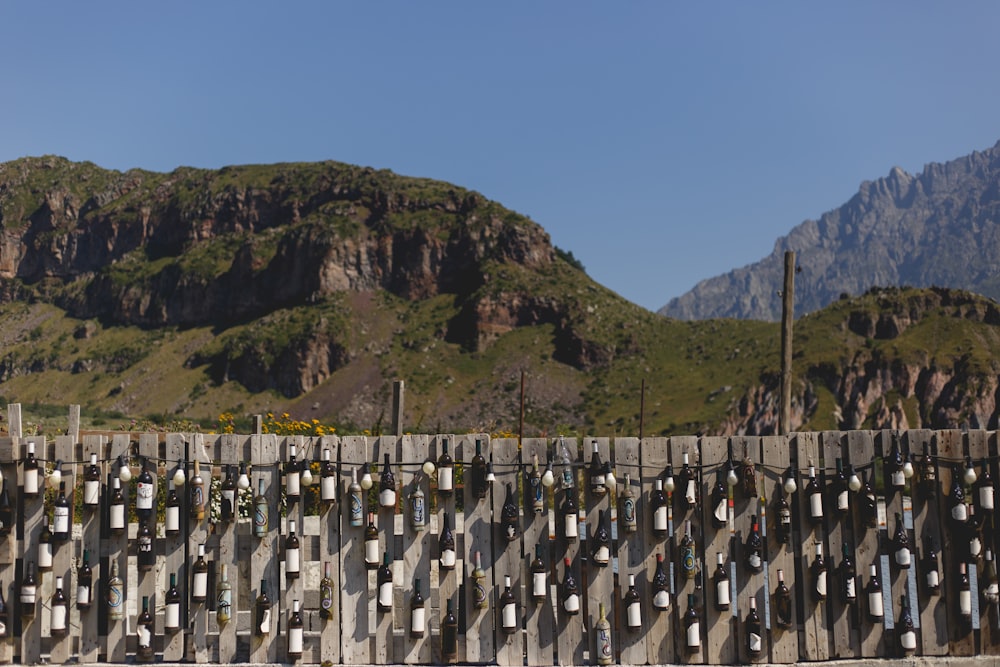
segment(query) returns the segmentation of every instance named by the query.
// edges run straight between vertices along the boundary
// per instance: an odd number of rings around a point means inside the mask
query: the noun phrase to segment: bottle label
[[[84,495],[83,500],[84,504],[93,506],[99,504],[100,488],[100,480],[88,480],[84,482]]]
[[[51,568],[53,564],[53,559],[52,544],[49,542],[39,543],[38,554],[38,567],[44,569]]]
[[[959,594],[959,604],[960,614],[964,616],[971,616],[971,591],[967,590],[961,590]]]
[[[896,487],[905,487],[905,476],[902,470],[899,469],[894,471],[891,475],[891,484]]]
[[[109,521],[111,529],[123,529],[125,525],[124,516],[125,516],[124,505],[118,504],[113,504],[110,508],[110,512]]]
[[[785,528],[790,528],[791,524],[791,513],[789,509],[782,509],[779,514],[780,522]]]
[[[152,538],[148,537],[138,537],[138,551],[141,555],[144,554],[152,554]]]
[[[827,594],[827,574],[825,570],[823,570],[817,575],[815,586],[817,594],[821,597],[825,597]]]
[[[121,608],[123,600],[122,589],[121,584],[116,583],[109,585],[107,597],[108,606],[112,612],[120,608]]]
[[[596,563],[603,564],[607,564],[610,559],[610,551],[607,545],[600,545],[597,549],[594,555],[594,559]]]
[[[69,508],[56,506],[54,510],[54,533],[61,533],[65,534],[69,532]]]
[[[254,525],[255,533],[259,536],[266,534],[268,526],[268,509],[267,504],[259,503],[255,505],[254,518]]]
[[[580,609],[580,600],[578,594],[571,594],[564,599],[563,606],[565,611],[569,613],[578,613]]]
[[[149,648],[151,645],[151,630],[146,624],[139,624],[137,627],[138,645],[142,648]]]
[[[396,503],[396,495],[395,490],[391,489],[381,490],[379,494],[379,504],[383,507],[395,507]]]
[[[845,591],[847,599],[852,601],[856,599],[856,582],[854,577],[848,577],[845,583]]]
[[[822,499],[822,494],[818,493],[814,493],[809,496],[810,516],[815,519],[822,518],[823,514]]]
[[[533,573],[532,580],[532,595],[535,597],[543,597],[547,594],[546,574],[543,572],[539,573]]]
[[[140,482],[137,484],[136,505],[137,510],[149,510],[152,508],[153,500],[153,484]]]
[[[639,602],[633,602],[627,606],[627,625],[631,628],[637,628],[641,627],[641,606]]]
[[[231,589],[223,589],[219,592],[217,606],[217,620],[221,623],[228,622],[231,618],[232,593]]]
[[[445,568],[454,568],[456,564],[456,552],[452,549],[446,549],[441,553],[440,562],[441,566]]]
[[[578,538],[578,517],[575,512],[565,515],[565,521],[564,534],[566,538],[573,539]]]
[[[377,565],[379,561],[379,543],[377,539],[373,540],[366,540],[365,545],[365,561],[367,565]]]
[[[994,510],[994,489],[992,485],[979,487],[979,495],[980,507],[985,510]]]
[[[965,522],[967,519],[967,508],[964,502],[956,504],[952,507],[951,514],[954,521],[961,522]]]
[[[653,521],[653,530],[659,532],[667,532],[667,508],[664,506],[658,506],[654,512]]]
[[[916,650],[916,638],[915,633],[913,630],[902,633],[900,639],[902,648],[906,650]]]
[[[697,500],[695,480],[690,478],[687,482],[685,494],[685,500],[689,506],[694,506]]]
[[[286,549],[286,572],[298,573],[300,569],[300,549],[298,548]]]
[[[378,604],[385,608],[391,608],[393,599],[393,587],[392,582],[384,582],[379,585],[378,600]],[[332,597],[331,595],[330,604],[332,607]]]
[[[421,495],[416,495],[411,498],[411,519],[413,526],[422,528],[425,522],[425,510],[424,499]]]
[[[86,605],[90,603],[90,593],[91,589],[89,585],[78,585],[77,592],[77,605]]]
[[[21,589],[20,598],[22,604],[31,605],[35,605],[37,594],[37,586],[29,585],[23,585]]]
[[[868,593],[869,609],[869,614],[871,617],[880,619],[884,616],[883,599],[881,591],[877,591]]]
[[[598,659],[599,663],[604,664],[609,663],[613,656],[613,652],[611,640],[610,628],[598,628],[597,633]]]
[[[303,650],[303,627],[297,627],[295,628],[289,628],[288,648],[288,652],[292,654],[301,654]]]
[[[627,528],[631,525],[631,530],[635,530],[636,516],[635,512],[636,510],[634,498],[626,498],[623,503],[623,520]]]
[[[938,570],[935,568],[927,571],[926,577],[927,583],[929,588],[933,589],[937,589],[940,584],[940,578]]]
[[[421,607],[411,609],[411,633],[418,634],[423,634],[425,630],[425,608]]]
[[[178,629],[180,622],[180,607],[179,603],[168,603],[165,610],[164,625],[166,629]]]
[[[194,577],[192,591],[192,597],[199,598],[205,598],[207,594],[207,572],[195,572]]]
[[[759,551],[755,550],[750,553],[748,559],[748,563],[751,569],[758,571],[762,568],[762,560]]]
[[[517,626],[516,609],[516,605],[513,603],[508,603],[504,605],[502,612],[502,627],[507,628],[513,628]]]
[[[165,511],[165,530],[171,533],[179,531],[179,507],[167,507]]]
[[[66,619],[67,609],[65,605],[60,604],[51,606],[51,630],[66,630]]]
[[[480,582],[477,580],[473,590],[473,598],[476,608],[485,608],[487,605],[487,592]]]
[[[969,545],[970,554],[973,556],[978,556],[981,552],[982,548],[982,544],[980,539],[978,535],[973,535],[970,541]]]
[[[658,609],[663,610],[668,609],[670,600],[668,591],[662,590],[656,592],[653,599],[653,606]]]
[[[895,551],[895,559],[898,566],[905,568],[909,567],[911,558],[908,547],[901,547]]]
[[[838,493],[837,500],[837,507],[839,511],[845,512],[849,510],[849,494],[847,488]]]
[[[27,494],[34,495],[38,493],[38,468],[24,469],[24,480],[23,485],[24,493]]]
[[[221,514],[224,519],[232,519],[234,515],[235,499],[235,489],[225,489],[222,493],[222,497]]]
[[[360,494],[356,493],[351,493],[349,497],[349,501],[350,521],[351,525],[357,527],[363,525],[363,513],[362,500]]]
[[[272,609],[268,608],[263,610],[258,628],[259,632],[262,634],[269,634],[270,627],[271,623],[270,618]]]
[[[453,469],[450,467],[442,467],[438,469],[438,491],[453,491]]]
[[[286,496],[300,496],[300,475],[298,471],[286,473]]]
[[[727,499],[721,498],[717,504],[714,511],[714,517],[719,524],[725,524],[728,520],[728,508]]]
[[[748,645],[750,653],[759,653],[762,649],[762,638],[760,634],[754,632],[750,632]]]
[[[330,610],[333,606],[333,592],[332,585],[328,584],[323,584],[321,588],[321,608],[325,610]],[[379,601],[381,604],[382,587],[386,584],[381,584],[379,588]]]
[[[716,583],[717,595],[717,601],[718,605],[728,607],[731,601],[730,592],[730,582],[728,579],[722,580],[721,579]]]
[[[204,490],[201,484],[194,484],[191,488],[191,495],[192,511],[196,511],[204,507]]]
[[[693,547],[682,547],[680,552],[681,558],[681,569],[686,579],[694,579],[696,572],[696,561]]]
[[[697,648],[701,646],[700,635],[700,622],[696,620],[687,627],[686,636],[686,644],[688,648]]]
[[[321,499],[326,502],[334,501],[337,495],[336,486],[336,477],[332,476],[326,476],[321,478]]]

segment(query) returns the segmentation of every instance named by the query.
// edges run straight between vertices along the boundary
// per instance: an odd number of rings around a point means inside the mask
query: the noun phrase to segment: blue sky
[[[1000,4],[984,2],[631,2],[627,3],[331,2],[248,3],[7,2],[0,4],[0,162],[28,155],[56,154],[110,168],[168,171],[180,165],[214,168],[232,164],[331,159],[455,182],[529,216],[548,230],[555,245],[573,252],[596,280],[642,306],[655,310],[703,279],[761,259],[790,228],[848,201],[862,181],[884,177],[896,164],[910,172],[991,146],[1000,140],[1000,69],[995,47]]]

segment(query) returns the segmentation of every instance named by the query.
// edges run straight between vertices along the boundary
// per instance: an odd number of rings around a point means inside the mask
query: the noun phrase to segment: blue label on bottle
[[[121,587],[116,585],[109,586],[108,595],[108,604],[110,608],[115,609],[121,606],[123,601],[123,597]]]

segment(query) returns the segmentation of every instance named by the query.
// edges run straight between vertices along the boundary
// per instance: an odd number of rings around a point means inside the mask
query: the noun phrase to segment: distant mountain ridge
[[[895,166],[885,178],[862,183],[857,194],[844,205],[821,216],[818,220],[806,220],[776,242],[772,253],[760,261],[702,281],[684,295],[673,299],[658,311],[661,315],[686,320],[731,318],[773,321],[780,318],[784,251],[795,250],[797,263],[803,269],[795,278],[796,315],[821,309],[845,294],[858,295],[873,287],[900,286],[961,288],[1000,300],[1000,262],[996,261],[1000,247],[1000,141],[991,148],[941,164],[931,163],[916,177]]]

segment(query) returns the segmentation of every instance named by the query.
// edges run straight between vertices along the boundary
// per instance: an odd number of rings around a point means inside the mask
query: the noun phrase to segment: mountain
[[[995,260],[1000,246],[1000,142],[993,147],[943,164],[930,164],[916,177],[895,166],[885,178],[862,184],[857,194],[841,207],[796,226],[788,236],[778,239],[771,254],[761,261],[703,281],[686,294],[673,299],[658,312],[672,318],[697,319],[724,317],[769,320],[780,320],[784,253],[793,249],[800,270],[795,279],[796,314],[812,312],[835,301],[842,294],[860,294],[874,286],[942,286],[969,290],[996,299],[1000,298],[1000,264]]]
[[[0,405],[13,400],[43,412],[53,406],[81,403],[85,425],[145,416],[160,423],[191,419],[210,428],[221,411],[244,415],[273,411],[339,425],[342,433],[386,427],[393,379],[406,380],[405,429],[414,432],[518,432],[524,377],[524,435],[606,434],[693,434],[771,433],[776,427],[780,331],[774,322],[725,319],[686,321],[668,319],[638,307],[591,280],[533,221],[460,186],[334,162],[235,166],[217,170],[181,168],[167,174],[135,170],[119,172],[55,156],[0,163]],[[841,300],[796,322],[793,427],[805,429],[995,426],[1000,358],[1000,312],[992,301],[957,289],[890,289]]]

